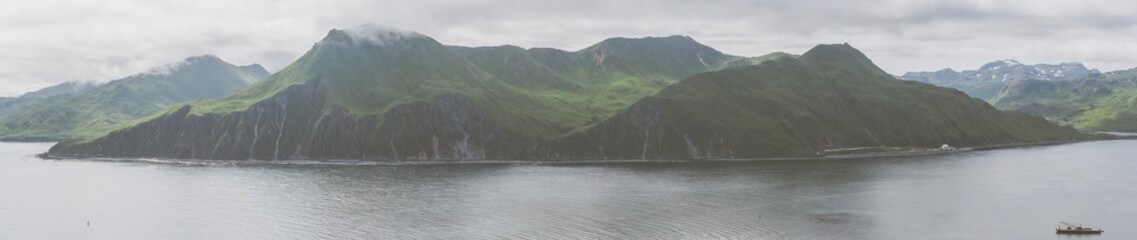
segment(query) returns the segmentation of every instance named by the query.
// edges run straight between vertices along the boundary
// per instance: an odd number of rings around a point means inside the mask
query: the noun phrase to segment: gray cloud
[[[671,0],[581,1],[437,0],[387,1],[347,0],[330,2],[314,0],[278,1],[259,0],[131,1],[101,1],[61,0],[53,1],[4,1],[0,7],[0,96],[10,96],[52,84],[72,80],[107,81],[137,73],[194,55],[213,54],[236,64],[260,63],[271,70],[280,70],[320,40],[329,29],[371,23],[424,33],[446,44],[479,46],[511,44],[526,47],[553,47],[574,50],[613,36],[689,35],[706,44],[732,54],[754,56],[776,51],[800,53],[817,44],[847,42],[862,50],[880,66],[891,73],[945,68],[970,69],[994,59],[1015,58],[1027,63],[1080,61],[1091,67],[1109,70],[1137,67],[1137,46],[1130,42],[1137,37],[1137,6],[1130,1],[1082,1],[878,0],[856,1],[793,0],[721,0],[689,1]]]

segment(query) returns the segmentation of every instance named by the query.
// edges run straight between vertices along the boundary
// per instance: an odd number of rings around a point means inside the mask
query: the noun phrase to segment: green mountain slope
[[[653,94],[664,87],[692,74],[726,68],[729,63],[740,64],[752,64],[743,60],[762,61],[758,58],[748,59],[727,55],[684,36],[633,38],[611,38],[576,52],[544,48],[526,49],[510,46],[470,48],[451,47],[458,53],[481,69],[514,87],[547,98],[557,99],[571,105],[574,111],[587,114],[591,123],[610,116],[628,106],[641,97]]]
[[[1021,111],[1043,117],[1062,124],[1089,131],[1137,131],[1137,69],[1132,69],[1107,73],[1099,76],[1073,81],[1023,81],[1012,84],[1001,90],[991,101],[997,108]]]
[[[153,119],[97,139],[60,144],[54,152],[78,155],[98,155],[228,159],[301,159],[316,158],[391,159],[418,158],[474,159],[523,157],[528,145],[553,138],[611,115],[637,98],[648,95],[687,75],[721,67],[727,60],[735,59],[684,37],[632,39],[610,39],[580,51],[570,52],[552,49],[522,49],[510,46],[483,48],[447,47],[430,38],[417,33],[362,26],[341,30],[333,30],[295,63],[266,80],[217,101],[201,102],[168,111]],[[174,135],[163,135],[158,132],[178,132]]]
[[[641,100],[627,110],[587,130],[542,144],[532,154],[544,158],[571,159],[677,159],[710,158],[799,157],[817,156],[824,150],[866,147],[911,147],[934,148],[944,144],[956,146],[978,146],[1043,141],[1057,141],[1084,138],[1077,131],[1052,124],[1041,118],[1020,113],[999,111],[982,101],[973,99],[958,91],[910,81],[898,81],[878,68],[858,51],[846,45],[820,45],[798,58],[783,57],[754,66],[746,66],[695,75],[656,94]]]
[[[4,116],[12,112],[17,112],[27,106],[38,101],[52,96],[83,91],[96,87],[98,84],[90,82],[84,82],[72,81],[51,86],[38,90],[26,93],[14,98],[0,98],[0,117]]]
[[[1137,131],[1137,101],[1132,100],[1137,94],[1137,69],[1101,73],[1093,69],[1088,69],[1079,63],[1046,64],[1024,65],[1013,60],[1004,60],[985,64],[981,69],[959,72],[949,69],[933,72],[909,72],[900,78],[930,83],[940,86],[955,88],[965,92],[974,97],[985,100],[1000,109],[1019,111],[1042,117],[1054,122],[1086,131]]]
[[[241,70],[256,79],[263,79],[268,77],[271,73],[267,71],[264,67],[258,64],[250,64],[252,65],[240,66],[237,68]]]
[[[510,159],[591,157],[589,150],[569,149],[617,119],[628,118],[627,112],[654,105],[642,103],[681,92],[675,86],[700,85],[702,72],[719,70],[725,77],[752,68],[727,66],[759,63],[767,67],[796,62],[801,71],[786,71],[784,83],[830,88],[828,81],[839,79],[854,89],[870,88],[855,95],[862,98],[858,110],[884,111],[880,107],[902,106],[909,113],[933,116],[911,120],[937,121],[936,135],[917,130],[891,131],[886,127],[905,123],[905,119],[867,118],[854,125],[822,125],[846,135],[835,135],[829,146],[856,146],[867,139],[923,145],[945,143],[991,144],[1080,137],[1073,130],[1056,127],[1042,119],[1000,112],[979,101],[965,98],[909,103],[923,94],[885,92],[930,89],[916,92],[960,97],[960,92],[891,79],[855,50],[819,48],[797,60],[790,54],[777,54],[756,58],[732,57],[683,37],[630,39],[613,38],[576,52],[542,48],[524,49],[509,46],[478,48],[448,47],[418,33],[363,26],[333,31],[290,66],[260,82],[215,101],[204,101],[178,106],[129,127],[95,138],[58,143],[47,155],[57,157],[149,157],[205,159],[355,159],[378,160],[439,159]],[[751,96],[742,102],[708,104],[706,108],[666,111],[686,118],[692,124],[713,124],[718,117],[695,119],[693,114],[720,114],[731,123],[720,126],[749,134],[766,125],[746,125],[751,117],[761,117],[763,107],[803,114],[813,111],[836,111],[835,117],[858,112],[827,104],[848,104],[840,91],[830,90],[821,103],[796,94],[812,94],[814,88],[762,88],[739,83],[731,88],[707,89],[689,97],[711,101],[724,94],[775,93]],[[977,110],[977,121],[994,121],[992,126],[982,127],[969,122],[960,129],[943,127],[965,120],[935,118],[927,109],[951,109],[952,117],[968,119]],[[1053,132],[1049,134],[1020,131],[1027,126]],[[768,140],[750,139],[744,141],[780,141],[786,138],[771,136]],[[796,153],[804,148],[798,146],[777,154]],[[652,158],[689,158],[677,155],[659,155]],[[890,84],[916,87],[875,88]],[[621,134],[635,128],[613,128]],[[874,131],[866,136],[853,136],[867,130]],[[891,100],[890,95],[909,96]],[[765,156],[774,154],[744,151]]]
[[[98,136],[117,128],[121,124],[156,113],[176,103],[193,100],[218,98],[257,81],[257,68],[251,68],[252,74],[212,56],[190,57],[179,63],[111,82],[81,91],[54,95],[37,100],[18,110],[9,112],[0,117],[0,139],[8,140],[33,141],[60,140]]]

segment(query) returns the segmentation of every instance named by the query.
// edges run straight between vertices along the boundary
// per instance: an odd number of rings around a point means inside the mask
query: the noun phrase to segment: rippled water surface
[[[533,164],[463,164],[390,166],[286,165],[199,166],[134,162],[75,161],[43,161],[30,155],[47,150],[48,144],[0,143],[0,239],[154,239],[437,238],[460,239],[509,238],[629,238],[914,239],[1066,239],[1053,232],[1059,221],[1078,222],[1107,230],[1102,236],[1072,237],[1082,239],[1137,239],[1137,141],[1104,141],[931,156],[863,159],[679,163]]]

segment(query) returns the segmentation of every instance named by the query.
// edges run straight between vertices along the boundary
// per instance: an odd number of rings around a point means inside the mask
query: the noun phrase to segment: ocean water
[[[1137,140],[1118,140],[969,152],[936,156],[842,159],[711,162],[578,163],[572,164],[521,163],[382,165],[195,164],[74,160],[40,160],[31,155],[46,151],[50,144],[0,143],[0,239],[477,239],[500,238],[554,239],[1065,239],[1137,239]],[[1106,229],[1101,236],[1066,236],[1053,233],[1060,220]]]

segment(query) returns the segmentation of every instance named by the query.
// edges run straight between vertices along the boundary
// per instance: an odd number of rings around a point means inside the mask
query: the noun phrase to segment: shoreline
[[[629,159],[607,160],[600,159],[584,160],[402,160],[398,161],[382,160],[337,159],[321,160],[230,160],[184,159],[140,158],[76,158],[47,156],[45,152],[34,155],[42,160],[67,161],[122,162],[136,162],[196,166],[247,166],[270,165],[293,165],[304,166],[317,165],[340,166],[408,166],[431,165],[472,164],[513,164],[546,165],[597,164],[642,163],[694,163],[781,161],[804,160],[838,160],[927,156],[945,155],[961,153],[1004,149],[1068,144],[1084,142],[1126,140],[1137,140],[1134,136],[1117,138],[1065,141],[1052,141],[1028,143],[1002,144],[985,146],[967,147],[949,150],[929,149],[921,151],[914,151],[854,154],[810,157],[778,157],[756,158],[714,159]]]

